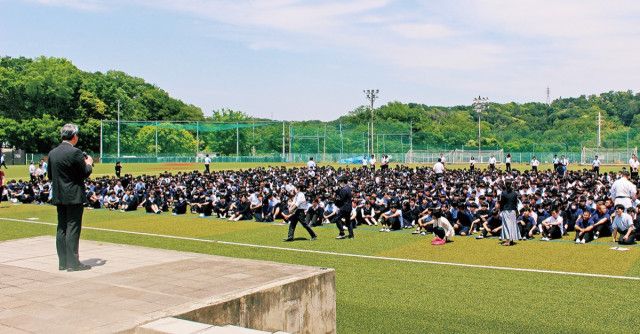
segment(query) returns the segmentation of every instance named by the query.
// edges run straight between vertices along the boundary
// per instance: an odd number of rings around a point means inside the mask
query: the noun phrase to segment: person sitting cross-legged
[[[582,213],[582,215],[576,220],[575,229],[576,233],[575,242],[577,244],[584,244],[593,240],[594,232],[594,223],[591,217],[591,213],[587,210]]]

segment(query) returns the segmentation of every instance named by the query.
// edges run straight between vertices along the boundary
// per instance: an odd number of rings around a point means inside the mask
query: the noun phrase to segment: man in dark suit
[[[61,130],[62,143],[51,151],[48,156],[48,172],[52,185],[52,196],[51,203],[57,206],[58,224],[57,228],[56,245],[59,262],[59,270],[75,271],[91,269],[91,266],[80,263],[78,255],[78,248],[82,222],[83,205],[86,200],[84,180],[91,174],[92,170],[93,159],[74,147],[78,141],[78,126],[73,124],[65,124]]]
[[[336,205],[339,209],[337,216],[336,224],[339,231],[339,236],[336,237],[336,239],[343,239],[347,238],[352,239],[354,238],[353,230],[353,226],[350,221],[350,218],[352,209],[351,204],[352,198],[352,194],[351,189],[348,184],[348,178],[345,176],[341,176],[339,179],[339,188],[336,194]],[[346,225],[348,232],[348,237],[345,237],[344,228]]]

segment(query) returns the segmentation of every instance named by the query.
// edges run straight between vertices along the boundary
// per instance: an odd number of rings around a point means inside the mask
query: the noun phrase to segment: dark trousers
[[[628,230],[621,231],[623,230],[618,229],[618,235],[619,235],[618,239],[618,243],[621,244],[626,245],[630,245],[635,244],[635,233],[631,233],[629,237],[625,242],[624,237],[627,234]]]
[[[336,223],[337,227],[339,230],[339,235],[343,236],[344,235],[344,231],[343,227],[346,225],[349,233],[348,236],[353,237],[354,236],[353,231],[353,226],[350,221],[350,211],[340,209],[338,213]],[[344,218],[344,223],[343,221]]]
[[[580,232],[576,231],[576,236],[574,240],[577,239],[585,239],[585,242],[589,242],[593,240],[593,236],[594,234],[593,229],[592,231],[586,232],[580,236]]]
[[[600,174],[600,167],[598,166],[594,166],[593,168],[593,172],[597,175],[599,176]]]
[[[209,164],[205,164],[205,169],[204,173],[205,173],[209,174],[210,172],[210,166]]]
[[[600,237],[604,237],[611,236],[612,234],[612,232],[610,228],[610,223],[606,223],[596,226],[595,226],[594,230],[597,234]]]
[[[315,233],[305,221],[305,217],[304,210],[300,209],[297,209],[293,216],[291,216],[289,224],[288,237],[288,239],[293,239],[294,237],[295,229],[297,224],[299,223],[305,228],[312,238],[314,238],[317,236]]]
[[[511,163],[506,163],[506,172],[511,172]]]
[[[78,257],[79,240],[81,231],[83,211],[83,204],[78,204],[76,205],[58,205],[57,208],[58,222],[56,240],[56,246],[60,267],[74,268],[79,266],[80,264]]]

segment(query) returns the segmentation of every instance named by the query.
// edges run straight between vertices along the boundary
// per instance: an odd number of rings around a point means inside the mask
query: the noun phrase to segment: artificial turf
[[[640,324],[635,307],[640,281],[499,270],[383,260],[240,246],[84,229],[82,237],[86,239],[202,253],[335,268],[337,276],[338,333],[353,333],[493,332],[515,330],[522,332],[634,332]],[[103,210],[86,210],[83,226],[264,245],[344,253],[486,265],[630,276],[640,277],[640,248],[631,245],[626,253],[612,250],[609,238],[585,245],[573,245],[569,239],[547,242],[536,240],[521,242],[516,247],[499,247],[496,239],[475,240],[469,237],[457,237],[454,242],[443,246],[430,246],[431,237],[412,235],[409,230],[382,234],[372,227],[358,227],[355,240],[335,240],[336,228],[332,225],[316,228],[320,239],[314,242],[303,240],[283,244],[287,226],[268,223],[234,222],[194,216],[149,215],[140,211],[125,213]],[[0,217],[20,219],[34,218],[43,222],[55,222],[55,209],[47,205],[8,205],[3,202]],[[0,220],[0,239],[10,239],[40,235],[54,235],[55,226]],[[309,237],[302,228],[295,232],[300,239]]]

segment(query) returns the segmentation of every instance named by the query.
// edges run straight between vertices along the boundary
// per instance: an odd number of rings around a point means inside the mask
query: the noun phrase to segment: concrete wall
[[[299,278],[285,283],[249,293],[244,296],[206,307],[180,315],[178,318],[219,326],[226,325],[235,325],[243,327],[273,332],[282,331],[289,333],[336,333],[336,305],[335,270],[327,269],[323,273]]]

